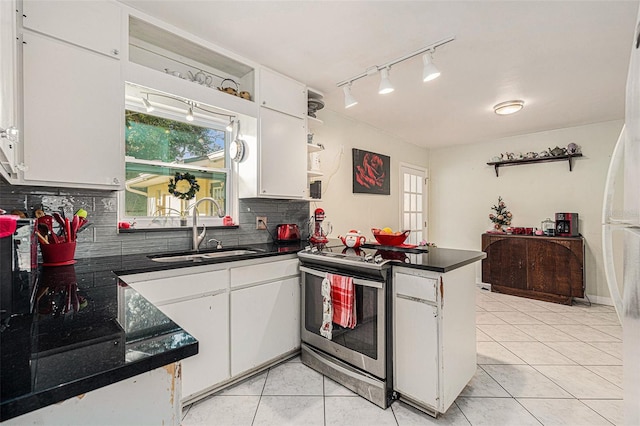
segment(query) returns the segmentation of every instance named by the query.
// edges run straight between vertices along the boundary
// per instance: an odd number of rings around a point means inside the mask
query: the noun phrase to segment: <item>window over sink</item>
[[[203,197],[213,197],[225,212],[233,210],[231,184],[233,180],[228,151],[231,134],[226,128],[230,121],[230,115],[211,113],[196,108],[190,109],[180,98],[159,93],[152,97],[148,95],[157,93],[138,86],[127,85],[125,116],[125,188],[120,197],[120,221],[135,222],[137,228],[164,227],[174,227],[191,225],[194,204]],[[223,225],[212,203],[203,203],[198,208],[199,223],[210,225]],[[191,115],[192,120],[187,119],[186,112]]]

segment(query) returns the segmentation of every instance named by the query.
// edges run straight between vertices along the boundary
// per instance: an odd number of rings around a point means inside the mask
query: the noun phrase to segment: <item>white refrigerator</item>
[[[626,89],[625,123],[613,153],[606,183],[603,210],[603,248],[605,273],[610,292],[623,328],[623,358],[624,424],[629,425],[640,425],[640,11],[639,11],[633,42]]]

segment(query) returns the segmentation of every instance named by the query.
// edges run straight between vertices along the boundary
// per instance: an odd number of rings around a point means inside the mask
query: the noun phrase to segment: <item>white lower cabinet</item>
[[[395,333],[396,355],[394,359],[396,383],[395,388],[398,392],[411,396],[418,401],[430,406],[437,407],[438,399],[438,371],[439,367],[438,352],[438,330],[437,307],[421,301],[404,298],[402,294],[395,294],[395,307],[396,311],[395,320]]]
[[[230,377],[229,368],[229,343],[228,320],[229,306],[227,292],[212,296],[207,296],[185,301],[158,306],[161,311],[193,336],[199,341],[199,350],[197,355],[183,360],[183,378],[182,395],[183,399],[188,399],[207,389],[214,384],[224,381]]]
[[[293,255],[275,260],[269,258],[152,272],[119,277],[157,307],[166,315],[199,341],[199,354],[182,360],[182,403],[191,403],[232,383],[246,374],[271,365],[300,347],[300,280],[297,256]]]
[[[299,329],[300,313],[300,280],[298,276],[284,280],[272,282],[232,291],[231,298],[231,371],[232,376],[243,373],[295,349],[299,348],[300,344]]]
[[[475,265],[470,264],[446,273],[441,273],[394,266],[393,279],[393,340],[394,364],[393,387],[401,399],[433,415],[445,413],[476,372],[475,301]]]
[[[229,315],[228,270],[222,270],[199,273],[189,273],[188,269],[170,271],[174,276],[162,277],[157,273],[144,274],[123,278],[130,286],[155,305],[166,315],[198,340],[199,344],[198,354],[183,360],[182,400],[189,400],[205,392],[216,384],[229,379]]]

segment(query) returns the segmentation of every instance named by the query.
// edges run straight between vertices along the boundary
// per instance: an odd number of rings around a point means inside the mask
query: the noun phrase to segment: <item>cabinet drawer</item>
[[[233,268],[230,271],[231,285],[232,288],[258,282],[265,282],[299,274],[299,263],[297,258],[282,261],[272,262]]]
[[[152,303],[156,304],[171,300],[188,298],[217,291],[222,290],[227,288],[228,278],[227,270],[221,270],[202,273],[155,279],[148,281],[132,282],[130,285]]]
[[[395,293],[435,303],[437,296],[437,288],[438,280],[432,278],[428,278],[400,273],[395,273]]]

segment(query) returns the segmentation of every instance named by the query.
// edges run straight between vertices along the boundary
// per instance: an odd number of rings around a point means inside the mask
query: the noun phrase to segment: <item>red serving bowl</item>
[[[394,234],[390,234],[382,233],[380,229],[376,228],[371,229],[375,239],[382,245],[393,246],[398,246],[402,245],[410,234],[410,230],[402,231],[404,232]]]

